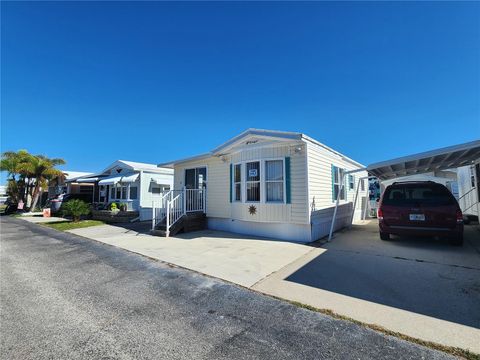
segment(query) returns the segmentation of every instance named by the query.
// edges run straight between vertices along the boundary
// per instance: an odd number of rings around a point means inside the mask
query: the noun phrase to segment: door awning
[[[381,162],[375,163],[368,166],[367,170],[369,174],[376,177],[381,180],[384,180],[411,175],[438,171],[441,170],[451,169],[471,164],[480,158],[480,140],[475,141],[416,154]]]
[[[101,185],[114,185],[118,183],[130,183],[134,182],[138,179],[139,175],[140,174],[130,174],[132,175],[122,176],[115,176],[107,178],[100,180],[98,184]]]

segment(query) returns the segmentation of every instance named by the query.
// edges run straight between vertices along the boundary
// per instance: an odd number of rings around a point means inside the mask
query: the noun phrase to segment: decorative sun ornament
[[[252,206],[249,206],[249,212],[251,215],[255,215],[257,211],[257,209],[254,205],[250,205]]]

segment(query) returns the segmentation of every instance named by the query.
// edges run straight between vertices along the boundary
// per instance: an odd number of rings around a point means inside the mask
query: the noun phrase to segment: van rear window
[[[455,199],[448,189],[441,186],[426,186],[419,185],[413,186],[396,186],[387,188],[383,198],[383,204],[388,205],[407,205],[418,204],[435,205],[439,206],[444,205],[451,205],[455,204]]]

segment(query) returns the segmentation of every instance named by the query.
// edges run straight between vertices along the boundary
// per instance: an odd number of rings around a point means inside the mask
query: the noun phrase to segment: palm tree
[[[0,162],[0,171],[6,171],[10,177],[9,181],[9,185],[15,185],[10,187],[15,193],[9,194],[15,201],[23,200],[25,203],[25,195],[30,195],[32,202],[31,209],[34,209],[38,201],[40,190],[47,186],[48,181],[58,177],[63,178],[65,173],[55,168],[58,165],[66,164],[64,160],[59,158],[49,158],[43,155],[33,155],[24,150],[20,150],[17,152],[8,151],[3,153]]]
[[[24,164],[30,162],[32,158],[32,154],[29,154],[27,150],[19,150],[18,152],[8,151],[3,153],[0,162],[0,171],[6,171],[11,179],[8,179],[8,187],[9,191],[8,194],[13,198],[14,202],[17,202],[24,199],[25,191],[25,185],[26,173],[22,171]],[[17,174],[20,178],[16,179]]]
[[[37,155],[30,158],[28,162],[25,162],[20,165],[20,171],[24,172],[29,180],[33,180],[31,189],[30,190],[30,194],[32,198],[31,210],[35,208],[39,198],[40,191],[46,187],[49,181],[55,178],[62,178],[65,176],[63,172],[55,168],[55,166],[65,164],[65,160],[58,158],[53,158],[51,159],[43,155]]]

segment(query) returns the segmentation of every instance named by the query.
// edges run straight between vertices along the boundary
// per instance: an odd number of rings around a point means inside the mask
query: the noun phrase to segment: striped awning
[[[114,185],[118,183],[130,183],[134,182],[138,179],[139,175],[140,174],[130,174],[132,175],[117,176],[119,175],[116,176],[105,178],[99,181],[98,185]]]

